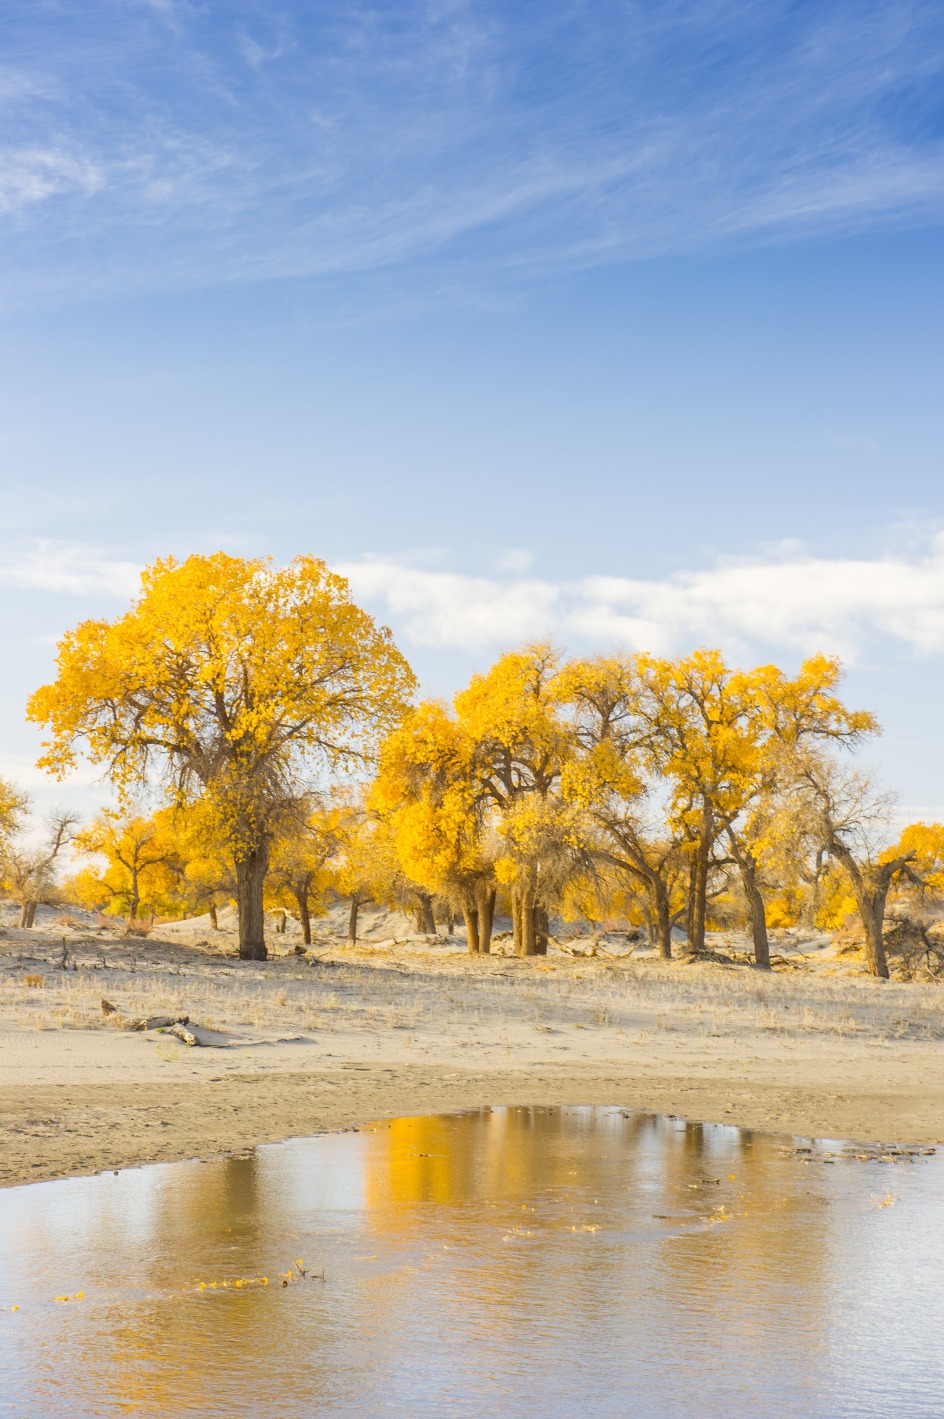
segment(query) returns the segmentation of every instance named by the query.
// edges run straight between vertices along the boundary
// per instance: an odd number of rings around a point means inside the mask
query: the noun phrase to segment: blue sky
[[[391,625],[431,691],[446,693],[509,644],[544,633],[565,645],[680,650],[717,643],[737,659],[796,659],[819,648],[847,658],[849,699],[878,710],[886,729],[877,760],[908,811],[944,816],[944,771],[936,706],[944,689],[944,563],[941,226],[944,215],[944,8],[917,0],[798,3],[716,0],[250,4],[162,0],[12,0],[0,16],[0,461],[0,634],[7,684],[0,709],[0,766],[53,801],[32,770],[36,738],[21,722],[26,693],[49,675],[56,636],[83,616],[117,614],[142,563],[167,552],[316,553],[348,573],[359,596]]]

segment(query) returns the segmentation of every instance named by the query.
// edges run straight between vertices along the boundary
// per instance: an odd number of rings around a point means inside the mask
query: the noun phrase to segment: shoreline
[[[723,1077],[700,1081],[660,1080],[616,1070],[549,1068],[525,1072],[456,1071],[450,1079],[427,1067],[405,1065],[397,1070],[352,1065],[339,1071],[238,1075],[210,1084],[200,1081],[35,1085],[0,1091],[0,1186],[7,1187],[174,1161],[221,1158],[295,1138],[355,1129],[380,1119],[454,1112],[487,1106],[610,1106],[679,1117],[694,1123],[728,1124],[747,1131],[791,1135],[806,1139],[923,1147],[944,1143],[944,1090],[856,1091],[850,1078],[841,1090],[738,1082]]]
[[[0,938],[0,1187],[183,1159],[219,1157],[291,1138],[359,1127],[374,1120],[503,1105],[605,1105],[812,1139],[915,1146],[944,1144],[944,986],[894,982],[879,984],[823,957],[818,972],[794,967],[760,978],[750,969],[715,963],[641,961],[630,956],[585,959],[563,954],[523,961],[499,955],[472,959],[453,943],[401,942],[357,949],[323,943],[314,961],[288,951],[262,964],[236,961],[226,940],[161,940],[8,930]],[[213,1047],[190,1047],[169,1035],[126,1028],[135,1017],[154,1013],[184,1014],[213,1033]],[[66,942],[71,965],[61,968]]]

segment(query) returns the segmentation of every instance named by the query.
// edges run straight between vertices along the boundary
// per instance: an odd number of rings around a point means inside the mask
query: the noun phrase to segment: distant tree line
[[[566,659],[545,643],[509,652],[447,703],[415,700],[416,678],[388,632],[351,601],[347,584],[312,557],[299,557],[287,567],[222,555],[156,562],[129,611],[112,622],[86,621],[61,640],[55,680],[32,695],[27,714],[49,732],[41,766],[63,777],[83,754],[103,769],[119,804],[81,829],[68,814],[49,822],[46,840],[28,851],[19,845],[27,803],[10,784],[0,787],[0,858],[6,890],[22,904],[21,925],[50,894],[67,845],[84,863],[68,884],[73,900],[129,919],[210,912],[236,902],[241,956],[265,958],[265,910],[296,915],[309,942],[312,919],[339,897],[350,902],[350,935],[356,938],[358,905],[378,899],[412,913],[419,931],[435,930],[435,917],[462,917],[470,953],[489,952],[496,915],[509,916],[516,953],[544,954],[554,918],[617,922],[644,929],[662,956],[704,953],[710,925],[734,925],[749,933],[755,965],[770,968],[770,928],[795,924],[832,930],[856,917],[869,971],[888,977],[888,901],[905,901],[933,974],[929,912],[944,883],[944,826],[916,823],[888,842],[889,804],[855,762],[855,750],[879,731],[873,715],[842,703],[840,661],[816,655],[791,676],[772,664],[737,670],[711,649],[676,658],[616,654]]]

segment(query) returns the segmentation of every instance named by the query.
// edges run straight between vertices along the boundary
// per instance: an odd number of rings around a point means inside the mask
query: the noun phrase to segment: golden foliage
[[[60,776],[72,767],[81,748],[128,800],[145,783],[159,782],[172,802],[206,802],[234,858],[241,911],[241,947],[257,954],[262,943],[244,941],[244,930],[261,934],[261,891],[274,817],[299,796],[299,780],[316,768],[361,767],[370,761],[379,737],[400,719],[416,681],[389,634],[351,601],[346,582],[313,557],[302,556],[280,569],[263,559],[244,559],[218,554],[157,562],[142,575],[142,592],[129,611],[114,621],[86,621],[64,637],[59,646],[56,681],[38,690],[29,701],[28,716],[50,730],[41,764]]]
[[[929,890],[938,894],[944,892],[944,824],[936,823],[929,824],[921,822],[909,825],[902,832],[898,842],[881,855],[880,860],[884,861],[904,855],[913,854],[912,865],[915,873]]]
[[[59,643],[57,681],[38,690],[29,700],[28,717],[52,730],[41,764],[59,775],[74,765],[81,744],[93,763],[104,764],[112,781],[121,789],[136,790],[156,766],[173,770],[169,788],[177,797],[200,791],[215,799],[230,816],[256,819],[262,788],[279,787],[284,776],[311,754],[337,765],[368,756],[379,732],[397,721],[414,686],[414,677],[386,631],[350,601],[346,582],[312,557],[299,557],[287,568],[219,554],[159,561],[142,575],[142,594],[128,612],[113,622],[85,621]]]
[[[75,837],[75,850],[94,861],[73,877],[68,884],[69,894],[78,904],[115,914],[126,914],[131,922],[141,913],[172,915],[177,907],[178,888],[184,869],[172,812],[166,809],[147,817],[105,810]]]
[[[21,828],[23,819],[29,807],[29,800],[27,795],[6,779],[0,777],[0,854],[4,847]]]
[[[507,653],[455,695],[451,706],[430,699],[409,710],[415,678],[389,635],[350,600],[347,584],[310,556],[284,567],[220,554],[151,566],[131,610],[114,621],[86,621],[62,639],[56,680],[31,697],[29,718],[48,727],[42,765],[62,776],[82,752],[103,768],[123,799],[121,812],[103,814],[83,833],[79,846],[95,862],[72,882],[78,898],[129,912],[236,896],[246,931],[260,933],[263,883],[271,905],[296,905],[305,925],[332,891],[358,902],[372,896],[415,910],[428,925],[434,897],[464,911],[470,941],[487,941],[497,890],[511,907],[517,951],[540,951],[548,911],[646,920],[669,956],[673,924],[685,916],[690,949],[703,945],[706,921],[747,914],[758,964],[767,964],[767,928],[808,920],[836,926],[855,908],[866,926],[871,961],[880,970],[882,920],[889,886],[910,877],[932,892],[944,891],[944,824],[912,824],[884,854],[865,842],[883,807],[865,776],[842,773],[835,749],[854,746],[878,728],[871,713],[849,710],[838,695],[843,669],[836,658],[812,656],[792,675],[773,665],[731,668],[718,650],[700,649],[682,657],[602,655],[566,661],[545,642]],[[377,774],[365,795],[318,800],[316,774],[365,769],[376,762]],[[0,780],[0,848],[7,852],[26,800]],[[166,805],[147,818],[129,806],[143,784],[161,790]]]

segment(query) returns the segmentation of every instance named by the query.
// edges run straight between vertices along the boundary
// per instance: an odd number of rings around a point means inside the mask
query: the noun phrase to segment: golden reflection
[[[103,1275],[96,1287],[94,1273],[85,1296],[91,1330],[84,1336],[74,1314],[69,1329],[54,1341],[51,1334],[36,1335],[31,1369],[40,1394],[47,1383],[52,1393],[58,1385],[63,1364],[79,1358],[73,1381],[76,1396],[134,1413],[172,1414],[185,1393],[187,1407],[215,1414],[231,1366],[268,1354],[282,1326],[291,1325],[290,1291],[317,1280],[293,1248],[283,1249],[282,1268],[269,1275],[263,1258],[273,1252],[270,1228],[282,1232],[280,1217],[272,1215],[256,1157],[242,1157],[210,1165],[186,1165],[180,1178],[169,1168],[149,1199],[148,1215],[122,1233],[115,1205],[105,1207],[87,1238],[89,1255],[100,1258],[124,1256],[123,1275]]]
[[[829,1211],[823,1190],[824,1171],[786,1164],[775,1139],[616,1109],[521,1108],[397,1120],[341,1142],[326,1140],[210,1165],[162,1169],[149,1187],[107,1190],[106,1180],[89,1180],[101,1205],[85,1212],[80,1241],[88,1276],[71,1271],[57,1294],[71,1303],[24,1306],[35,1313],[22,1334],[36,1394],[49,1400],[67,1367],[78,1411],[177,1412],[181,1393],[195,1412],[223,1413],[237,1375],[245,1385],[259,1372],[289,1374],[298,1412],[314,1412],[327,1396],[368,1390],[382,1370],[436,1337],[458,1367],[475,1366],[477,1349],[526,1325],[540,1336],[577,1334],[658,1352],[683,1331],[694,1344],[714,1344],[721,1333],[742,1364],[762,1366],[772,1331],[788,1332],[814,1362],[828,1330]],[[32,1262],[51,1277],[63,1232],[44,1228],[37,1212],[29,1233]],[[325,1177],[343,1164],[351,1201],[323,1204]],[[327,1248],[333,1248],[327,1274],[318,1272]]]

